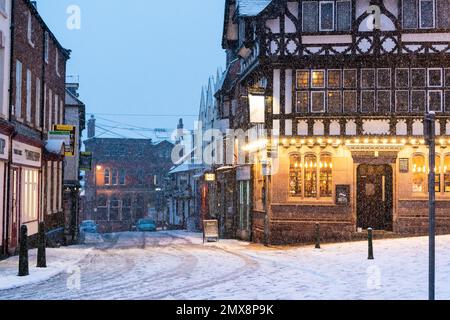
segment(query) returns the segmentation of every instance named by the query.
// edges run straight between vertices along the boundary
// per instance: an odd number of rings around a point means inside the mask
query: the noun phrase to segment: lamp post
[[[429,194],[429,300],[435,300],[435,240],[436,234],[435,209],[436,189],[435,191],[436,176],[435,169],[436,165],[435,161],[436,156],[435,147],[435,137],[436,133],[435,128],[436,117],[434,112],[426,113],[424,124],[426,140],[429,147],[429,178],[428,182]]]

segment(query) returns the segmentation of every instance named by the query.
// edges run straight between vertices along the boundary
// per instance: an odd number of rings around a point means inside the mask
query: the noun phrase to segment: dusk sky
[[[38,0],[38,10],[63,46],[73,51],[68,66],[68,75],[76,75],[80,77],[80,99],[87,105],[87,112],[97,114],[98,124],[106,129],[121,125],[113,121],[148,128],[174,128],[181,115],[185,120],[187,126],[191,128],[199,107],[201,87],[206,84],[209,76],[215,74],[218,67],[224,67],[225,56],[221,46],[224,0],[200,0],[188,1],[182,0],[166,1],[132,0],[128,1],[114,0]],[[65,12],[70,5],[77,5],[81,10],[81,30],[70,30],[65,26],[69,15]],[[112,130],[128,136],[138,137],[149,136],[144,132],[123,131],[116,129]],[[122,114],[137,114],[142,116],[126,116]],[[170,118],[164,115],[175,115]]]

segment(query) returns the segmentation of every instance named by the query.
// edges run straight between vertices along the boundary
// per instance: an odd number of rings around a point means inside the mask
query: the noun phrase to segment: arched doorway
[[[393,168],[389,165],[381,165],[361,164],[357,170],[357,227],[365,229],[370,228],[377,230],[393,231]]]

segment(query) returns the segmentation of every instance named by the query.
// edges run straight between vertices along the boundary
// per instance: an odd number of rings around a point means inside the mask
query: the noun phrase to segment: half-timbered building
[[[272,243],[310,241],[314,236],[315,224],[319,223],[326,239],[352,239],[358,231],[369,228],[404,235],[424,234],[428,228],[427,198],[428,194],[427,177],[429,170],[436,170],[437,214],[438,233],[450,232],[450,56],[450,0],[366,0],[346,1],[226,0],[223,46],[227,53],[228,70],[239,68],[229,86],[220,90],[217,96],[221,104],[222,115],[229,117],[231,127],[245,129],[256,127],[268,130],[269,135],[257,143],[250,144],[244,149],[256,156],[251,175],[251,210],[249,225],[254,241],[266,240]],[[426,112],[436,112],[437,155],[435,168],[428,168],[428,151],[424,139],[424,116]]]

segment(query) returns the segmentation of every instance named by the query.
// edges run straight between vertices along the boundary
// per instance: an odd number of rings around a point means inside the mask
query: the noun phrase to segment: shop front
[[[8,164],[9,152],[10,140],[9,136],[0,132],[0,257],[6,252],[4,252],[6,245],[6,234],[5,230],[6,226],[6,203],[4,200],[7,196],[7,176]]]
[[[237,234],[237,238],[242,240],[249,241],[251,240],[251,229],[252,231],[251,222],[251,201],[252,197],[251,190],[251,166],[242,166],[237,168],[236,173],[237,188],[238,198],[238,213]]]
[[[321,234],[325,240],[342,241],[358,239],[361,232],[370,228],[387,234],[391,233],[404,236],[425,235],[428,229],[428,173],[432,170],[436,171],[437,215],[437,231],[441,234],[450,233],[450,153],[447,148],[447,140],[440,139],[441,143],[436,150],[436,168],[428,168],[428,149],[423,140],[400,138],[365,138],[344,140],[336,139],[319,139],[304,141],[292,139],[280,145],[278,155],[279,168],[270,176],[268,190],[268,228],[259,227],[254,214],[252,227],[256,239],[269,238],[270,243],[290,243],[314,241],[316,224],[320,224]],[[260,166],[254,166],[253,183],[253,191],[258,192],[257,187],[261,182]],[[256,202],[253,211],[257,209]]]
[[[40,182],[42,158],[42,148],[28,143],[13,140],[12,145],[12,164],[10,170],[10,199],[9,248],[10,253],[14,253],[18,247],[19,234],[20,226],[25,225],[28,229],[28,236],[33,237],[37,234],[40,217],[39,215],[40,209],[39,205],[40,201]]]

